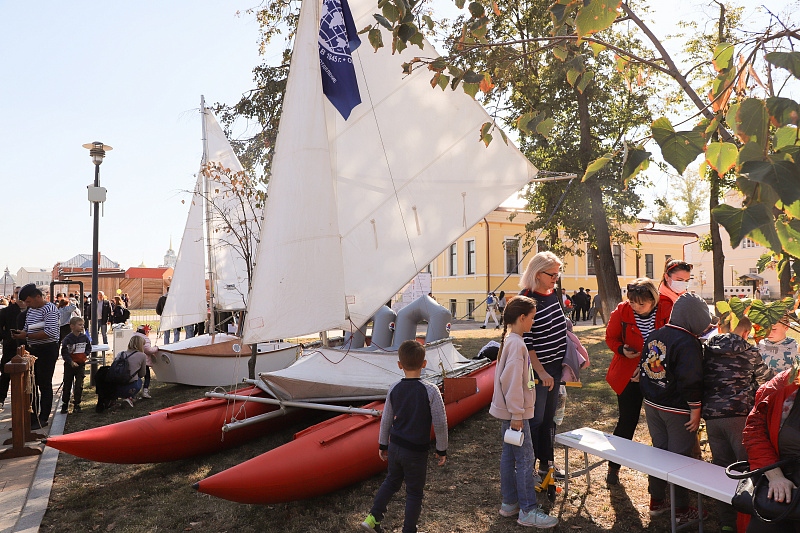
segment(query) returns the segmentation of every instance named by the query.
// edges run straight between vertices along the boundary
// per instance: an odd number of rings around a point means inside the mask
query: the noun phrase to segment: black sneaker
[[[68,407],[69,406],[66,405],[62,406],[61,411],[60,409],[61,414],[68,414]]]
[[[80,405],[74,405],[73,408],[73,413],[80,413],[82,410]]]
[[[606,483],[610,486],[619,484],[619,470],[615,469],[609,469],[606,478]]]

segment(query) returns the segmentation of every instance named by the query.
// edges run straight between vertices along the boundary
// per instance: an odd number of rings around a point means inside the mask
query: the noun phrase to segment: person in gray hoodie
[[[644,401],[649,432],[654,447],[691,457],[700,421],[703,390],[703,368],[702,345],[698,337],[706,331],[712,320],[707,304],[701,298],[686,292],[675,301],[668,324],[652,332],[645,341],[641,357],[640,370],[640,387]],[[666,500],[666,481],[649,476],[649,489],[651,499],[649,512],[652,517],[669,511],[670,507]],[[688,505],[688,491],[675,486],[676,519],[680,524],[699,518],[698,510]]]

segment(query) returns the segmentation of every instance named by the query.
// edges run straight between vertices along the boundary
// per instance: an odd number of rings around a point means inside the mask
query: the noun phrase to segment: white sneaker
[[[142,398],[149,399],[151,399],[152,398],[149,392],[149,390],[148,388],[144,388],[142,392]]]
[[[558,524],[558,518],[549,516],[538,507],[528,512],[520,511],[517,523],[523,526],[541,528],[551,528]]]
[[[134,406],[133,400],[130,398],[124,398],[122,401],[122,405],[125,406],[129,406],[127,407],[133,408]]]

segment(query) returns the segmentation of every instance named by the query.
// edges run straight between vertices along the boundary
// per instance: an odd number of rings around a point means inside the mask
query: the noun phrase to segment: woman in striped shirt
[[[664,326],[670,318],[673,302],[668,296],[660,294],[653,281],[647,278],[638,278],[627,286],[627,301],[620,303],[610,316],[606,332],[606,343],[614,354],[605,379],[618,395],[619,416],[614,435],[631,440],[639,421],[643,401],[643,397],[639,387],[639,364],[644,343],[651,332]],[[609,485],[617,485],[620,464],[610,463],[606,480]]]
[[[535,455],[539,460],[540,472],[546,473],[553,464],[553,441],[555,426],[554,419],[559,387],[555,386],[561,379],[563,361],[567,347],[567,329],[566,320],[559,301],[559,295],[553,290],[560,275],[561,261],[551,252],[539,252],[532,258],[520,280],[521,294],[535,300],[537,304],[534,324],[531,329],[523,338],[529,351],[531,364],[538,380],[534,413],[534,417],[529,422]],[[555,476],[564,475],[556,469]]]

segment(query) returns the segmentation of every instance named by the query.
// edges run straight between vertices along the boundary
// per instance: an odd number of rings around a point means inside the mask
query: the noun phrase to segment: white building
[[[164,263],[158,267],[160,268],[174,268],[177,260],[177,256],[172,246],[172,240],[170,237],[170,243],[169,248],[166,253],[164,257]]]
[[[16,286],[16,281],[15,277],[11,274],[8,267],[6,267],[4,272],[2,278],[0,278],[0,295],[8,296],[13,294],[14,287]]]
[[[762,273],[758,272],[757,264],[761,256],[772,251],[746,237],[736,249],[731,248],[729,235],[721,225],[720,232],[725,260],[723,275],[726,298],[732,296],[741,296],[754,297],[753,291],[757,289],[762,299],[778,299],[780,288],[777,271],[769,268]],[[700,250],[699,240],[686,244],[685,260],[694,266],[689,287],[689,291],[708,299],[713,297],[714,289],[712,252]],[[684,228],[698,234],[701,240],[709,234],[711,224],[707,221]],[[733,190],[726,193],[723,199],[724,203],[741,208],[742,197],[738,192]]]
[[[16,277],[18,287],[32,283],[44,291],[49,291],[49,286],[52,279],[52,271],[49,269],[34,267],[21,267],[18,271]]]

